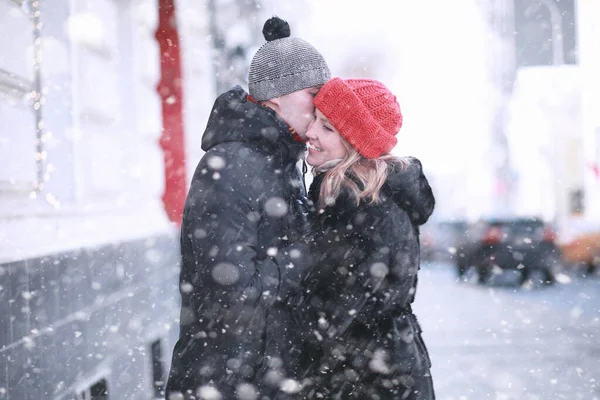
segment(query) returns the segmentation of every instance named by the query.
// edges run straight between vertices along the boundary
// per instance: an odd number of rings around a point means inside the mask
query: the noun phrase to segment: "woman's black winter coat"
[[[313,239],[311,252],[316,261],[303,280],[301,294],[290,298],[287,305],[295,311],[296,332],[302,332],[302,338],[293,341],[304,344],[298,353],[298,380],[308,378],[306,389],[307,397],[320,393],[326,398],[347,398],[418,399],[429,400],[434,398],[431,378],[429,372],[431,365],[427,350],[421,336],[421,329],[411,308],[416,292],[420,261],[419,226],[425,223],[433,212],[435,200],[419,161],[411,157],[409,167],[390,166],[390,174],[382,190],[382,202],[376,205],[362,200],[359,205],[348,190],[342,192],[335,202],[316,213],[312,231]],[[309,199],[318,204],[324,173],[315,177],[309,192]]]

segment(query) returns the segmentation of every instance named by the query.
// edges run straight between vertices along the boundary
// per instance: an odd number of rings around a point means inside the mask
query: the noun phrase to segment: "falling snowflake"
[[[240,272],[238,268],[232,264],[223,262],[218,264],[212,269],[211,274],[212,278],[218,283],[222,285],[231,285],[237,282],[240,276]]]
[[[283,392],[292,394],[297,393],[302,389],[302,385],[297,381],[293,379],[286,379],[280,384],[280,388]]]
[[[197,393],[198,397],[203,400],[220,400],[223,398],[221,392],[213,386],[205,385],[198,388]]]
[[[236,393],[239,400],[254,400],[258,399],[258,394],[259,396],[257,389],[252,385],[247,383],[243,383],[239,385],[238,385],[236,389]]]
[[[389,269],[387,265],[381,262],[377,262],[372,265],[370,269],[370,272],[373,277],[380,279],[385,277],[388,273]]]
[[[207,163],[210,168],[214,170],[218,170],[222,169],[226,166],[226,162],[224,158],[221,157],[216,155],[213,155],[208,158]]]
[[[286,202],[281,198],[277,197],[273,197],[266,201],[265,206],[265,211],[269,216],[274,217],[282,217],[286,215],[288,210]]]

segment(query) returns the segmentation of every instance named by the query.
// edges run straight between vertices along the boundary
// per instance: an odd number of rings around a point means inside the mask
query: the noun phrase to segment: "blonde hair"
[[[403,170],[408,166],[410,160],[403,158],[397,157],[390,154],[386,154],[374,159],[370,159],[363,156],[344,139],[342,137],[342,142],[347,150],[347,154],[341,162],[326,172],[320,189],[319,208],[323,209],[328,205],[334,204],[343,189],[348,189],[354,197],[357,207],[360,203],[364,198],[371,204],[377,204],[381,202],[380,191],[387,179],[390,165],[396,166]]]

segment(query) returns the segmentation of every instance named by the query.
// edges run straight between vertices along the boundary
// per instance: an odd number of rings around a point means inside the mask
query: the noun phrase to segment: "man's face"
[[[313,101],[319,89],[318,87],[314,87],[310,88],[304,89],[279,97],[279,108],[278,112],[279,116],[285,120],[302,138],[306,140],[306,133],[311,122],[314,117],[314,109]]]

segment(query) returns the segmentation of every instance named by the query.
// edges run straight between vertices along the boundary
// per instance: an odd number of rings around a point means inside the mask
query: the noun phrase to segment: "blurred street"
[[[457,282],[454,267],[445,263],[423,264],[415,306],[415,311],[423,328],[423,335],[430,352],[433,365],[432,372],[438,400],[460,400],[483,399],[511,400],[600,399],[600,343],[597,336],[600,331],[600,280],[596,278],[582,278],[575,275],[562,277],[564,283],[549,287],[527,289],[508,285],[496,286],[479,285],[473,282]]]

